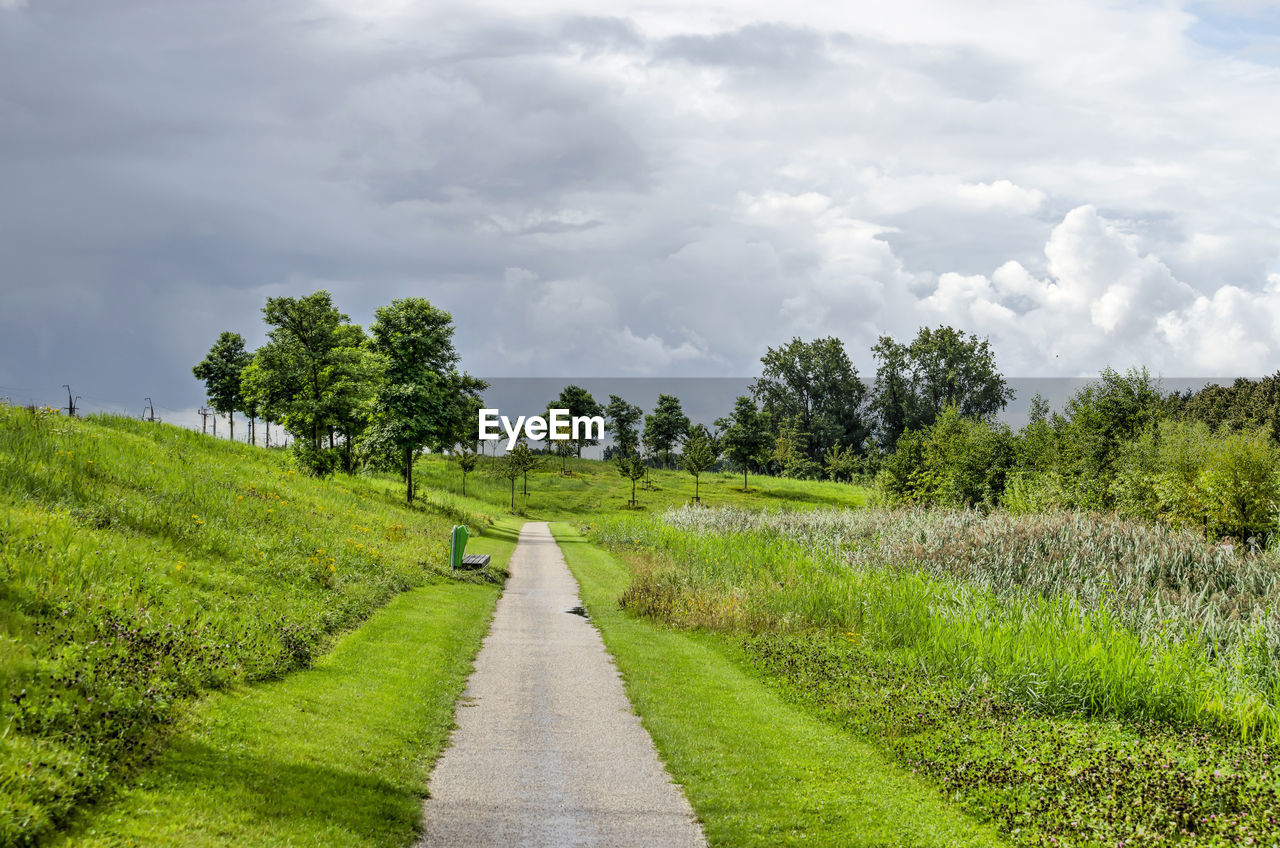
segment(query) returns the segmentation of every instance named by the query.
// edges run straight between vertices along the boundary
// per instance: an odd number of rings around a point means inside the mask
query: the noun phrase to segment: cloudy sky
[[[62,382],[103,403],[188,408],[202,399],[189,369],[224,328],[261,342],[264,298],[328,288],[356,322],[395,297],[422,294],[454,314],[465,368],[483,376],[751,376],[764,349],[794,336],[839,335],[864,373],[879,334],[908,339],[920,325],[946,323],[992,338],[1004,373],[1021,377],[1071,376],[1142,363],[1167,376],[1264,374],[1280,366],[1280,5],[1265,3],[824,2],[644,3],[477,2],[188,0],[0,0],[0,397],[55,401]]]

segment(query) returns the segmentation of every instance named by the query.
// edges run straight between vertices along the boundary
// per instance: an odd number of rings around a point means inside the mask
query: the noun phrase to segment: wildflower
[[[184,561],[177,561],[175,568],[176,571],[180,571],[184,567],[185,563]]]

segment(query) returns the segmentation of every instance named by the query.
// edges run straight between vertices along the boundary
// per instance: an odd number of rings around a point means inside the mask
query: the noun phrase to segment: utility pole
[[[202,424],[202,434],[207,434],[207,418],[209,414],[209,410],[203,407],[198,410],[198,414],[201,416]]]
[[[63,388],[67,389],[68,393],[68,403],[67,412],[70,417],[76,417],[77,408],[76,407],[76,402],[80,399],[79,395],[72,399],[72,392],[68,384],[63,384]]]

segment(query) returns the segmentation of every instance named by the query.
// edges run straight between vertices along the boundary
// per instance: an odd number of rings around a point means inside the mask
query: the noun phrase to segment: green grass
[[[473,592],[447,581],[447,533],[454,521],[487,526],[488,516],[446,497],[409,510],[397,480],[374,477],[313,480],[297,473],[287,454],[213,439],[175,427],[106,416],[79,420],[0,405],[0,757],[0,846],[27,844],[61,825],[69,815],[164,747],[168,727],[192,700],[209,691],[246,682],[269,680],[309,666],[337,634],[350,630],[401,592],[435,583]]]
[[[1268,638],[1275,581],[1273,554],[1227,555],[1177,531],[1094,515],[1018,516],[945,511],[748,513],[732,509],[680,509],[658,518],[596,517],[586,533],[628,564],[633,581],[619,591],[625,610],[655,623],[718,636],[735,648],[727,652],[798,709],[840,725],[931,782],[943,797],[1000,826],[1016,844],[1059,846],[1276,844],[1280,836],[1280,746],[1275,742],[1275,643]]]
[[[630,698],[675,779],[682,784],[703,825],[712,846],[960,846],[1001,844],[993,831],[976,824],[941,801],[933,789],[882,757],[868,744],[786,702],[726,651],[724,642],[711,635],[677,631],[628,615],[617,606],[631,579],[626,566],[567,526],[558,523],[552,529],[581,588],[582,598],[623,675]]]
[[[868,646],[839,633],[743,635],[736,643],[742,657],[790,702],[875,743],[878,748],[937,786],[941,794],[983,819],[997,822],[1016,844],[1035,846],[1168,846],[1275,845],[1280,837],[1280,760],[1274,747],[1207,733],[1194,726],[1035,714],[1020,705],[868,650]]]
[[[951,677],[1039,712],[1198,723],[1247,736],[1271,738],[1280,733],[1280,681],[1274,659],[1279,632],[1270,611],[1280,598],[1272,558],[1222,554],[1177,531],[1086,515],[1024,516],[937,511],[801,512],[765,515],[727,508],[677,510],[659,519],[613,518],[596,520],[592,538],[652,555],[624,599],[631,610],[675,624],[757,632],[823,629],[852,632],[874,648],[902,653],[905,663]]]
[[[309,669],[276,681],[214,695],[194,709],[165,753],[120,797],[89,812],[61,846],[290,846],[297,845],[404,846],[418,830],[429,770],[453,726],[454,707],[488,624],[499,590],[495,583],[439,584],[414,589],[396,598]],[[509,521],[468,547],[492,555],[492,568],[503,570],[518,534],[518,524]]]
[[[651,470],[652,489],[636,486],[637,508],[628,507],[632,485],[610,461],[568,459],[568,476],[562,475],[560,458],[542,457],[543,467],[528,476],[529,495],[522,494],[524,484],[517,480],[516,511],[523,517],[546,520],[569,520],[599,514],[663,512],[666,508],[691,502],[695,489],[693,476],[681,470]],[[728,472],[709,472],[701,475],[700,498],[707,505],[729,505],[757,509],[799,509],[817,507],[860,507],[866,504],[868,490],[852,484],[750,475],[748,492],[742,490],[742,475]],[[483,457],[466,481],[467,498],[461,498],[462,476],[457,463],[441,455],[422,457],[415,466],[416,479],[435,490],[452,494],[458,501],[477,509],[510,511],[511,498],[509,482],[491,475],[492,457]]]

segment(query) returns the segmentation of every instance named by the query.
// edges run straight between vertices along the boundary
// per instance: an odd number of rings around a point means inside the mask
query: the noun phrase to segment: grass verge
[[[596,514],[643,514],[689,503],[695,494],[694,478],[685,471],[652,469],[648,477],[652,488],[636,487],[637,507],[630,507],[631,481],[621,476],[613,462],[571,458],[564,463],[565,473],[561,473],[561,459],[541,456],[542,466],[528,475],[528,494],[524,494],[524,481],[516,481],[516,513],[532,519],[569,521]],[[805,509],[817,507],[860,507],[866,504],[868,491],[861,486],[830,481],[800,480],[752,474],[747,492],[742,489],[742,475],[729,472],[703,472],[699,487],[702,504],[729,505],[753,509]],[[511,497],[510,482],[492,475],[493,457],[482,458],[476,470],[466,477],[466,498],[461,498],[462,474],[455,460],[432,454],[420,458],[415,465],[415,476],[425,486],[481,512],[510,511]]]
[[[551,527],[581,588],[582,598],[625,679],[628,694],[675,779],[683,785],[712,846],[838,845],[843,846],[969,846],[1001,844],[993,830],[976,824],[938,798],[935,791],[877,754],[869,745],[786,702],[727,655],[715,636],[673,630],[630,616],[619,609],[618,600],[631,581],[626,567],[605,551],[592,545],[567,524],[556,524]]]
[[[454,706],[489,622],[500,587],[492,582],[430,584],[400,595],[357,630],[346,635],[313,668],[273,682],[215,695],[195,707],[163,755],[129,788],[112,801],[89,811],[58,844],[65,846],[294,846],[299,845],[404,846],[419,829],[428,773],[453,726]],[[503,570],[519,531],[517,522],[503,522],[469,544],[469,550],[492,554],[494,568]]]
[[[333,642],[403,591],[447,579],[447,534],[455,520],[486,527],[488,516],[448,501],[406,507],[400,482],[375,475],[316,480],[297,473],[287,452],[234,444],[171,426],[107,416],[80,419],[0,405],[0,846],[31,845],[143,763],[163,744],[168,729],[192,701],[211,690],[276,678],[306,667]]]

